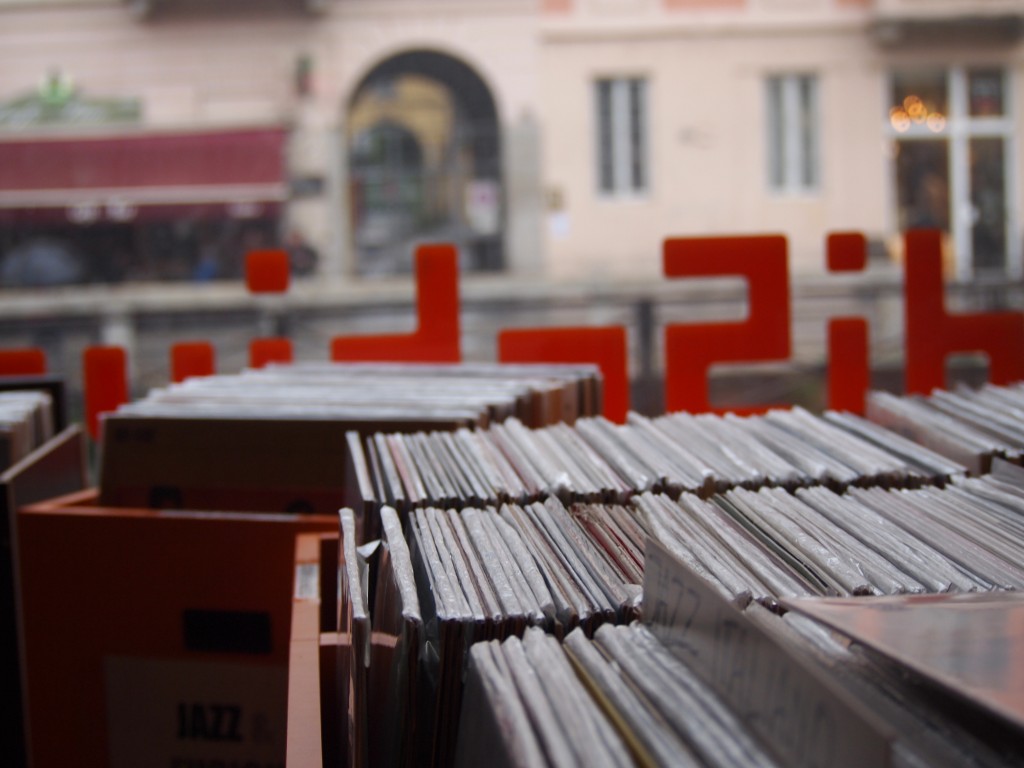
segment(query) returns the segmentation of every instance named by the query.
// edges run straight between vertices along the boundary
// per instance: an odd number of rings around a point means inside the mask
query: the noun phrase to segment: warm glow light
[[[926,121],[928,114],[928,110],[922,102],[916,101],[907,111],[907,113],[914,122],[919,124]]]
[[[946,119],[944,115],[937,112],[935,112],[928,115],[927,120],[927,126],[932,132],[937,133],[943,131],[946,125]]]
[[[896,131],[902,133],[910,129],[911,122],[910,118],[906,112],[899,108],[894,108],[890,113],[890,122],[892,126]]]
[[[912,94],[904,98],[903,105],[904,108],[909,114],[915,105],[923,104],[922,100],[917,96]]]

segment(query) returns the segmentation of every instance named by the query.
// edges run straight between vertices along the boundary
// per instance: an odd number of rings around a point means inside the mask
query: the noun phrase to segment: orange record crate
[[[339,530],[335,515],[290,515],[261,513],[176,511],[96,506],[96,491],[89,490],[20,508],[15,533],[29,759],[32,766],[156,766],[190,768],[225,765],[283,767],[285,756],[296,535]]]

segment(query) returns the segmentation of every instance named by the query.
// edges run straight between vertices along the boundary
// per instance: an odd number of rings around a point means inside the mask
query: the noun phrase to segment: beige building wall
[[[208,9],[138,20],[122,0],[0,0],[0,99],[34,89],[49,70],[60,68],[91,96],[142,98],[145,129],[266,124],[291,126],[290,173],[324,177],[324,193],[292,202],[286,224],[299,228],[321,252],[324,272],[341,278],[353,272],[344,144],[348,103],[371,69],[399,52],[427,49],[450,55],[470,66],[492,90],[502,134],[506,267],[513,272],[573,279],[651,278],[660,275],[660,244],[667,235],[782,232],[790,237],[794,271],[821,271],[824,234],[833,229],[861,229],[880,241],[892,239],[896,228],[891,133],[886,123],[888,77],[895,67],[995,65],[1007,71],[1014,120],[1008,177],[1017,209],[1024,177],[1024,46],[957,39],[955,19],[966,14],[1024,13],[1024,0],[326,0],[322,13],[285,12],[268,0],[226,3],[233,12],[218,12],[199,0],[166,0]],[[807,72],[819,75],[821,155],[820,187],[814,193],[788,196],[771,192],[767,179],[765,77],[774,74]],[[648,81],[647,135],[650,182],[646,193],[624,198],[603,196],[598,190],[594,80],[604,77],[642,77]],[[952,41],[902,48],[881,42],[878,26],[898,18],[929,15],[947,22]],[[301,99],[293,90],[297,60],[305,55],[313,61],[311,94]],[[1020,217],[1014,228],[1012,274],[1020,276]]]
[[[890,72],[897,68],[995,65],[1007,72],[1012,104],[1021,105],[1022,44],[990,46],[985,40],[956,39],[956,18],[983,10],[986,2],[1001,13],[1011,8],[984,0],[953,3],[890,3],[882,9],[872,0],[576,0],[570,3],[550,3],[542,28],[544,155],[549,271],[557,276],[608,278],[652,277],[661,273],[661,242],[674,235],[781,232],[789,236],[792,269],[800,274],[824,270],[824,238],[829,231],[857,229],[881,242],[894,240],[896,225],[892,133],[888,126]],[[766,77],[794,73],[816,74],[819,83],[820,179],[817,191],[790,195],[773,192],[768,181]],[[648,191],[615,197],[599,191],[595,80],[636,77],[647,81]],[[954,41],[891,47],[881,43],[875,30],[881,22],[927,6],[945,21]],[[1008,164],[1011,206],[1022,174],[1019,149],[1015,149]],[[1018,148],[1024,138],[1018,112],[1014,116],[1014,144]],[[1010,273],[1020,274],[1019,244]],[[1018,217],[1013,237],[1022,238]]]

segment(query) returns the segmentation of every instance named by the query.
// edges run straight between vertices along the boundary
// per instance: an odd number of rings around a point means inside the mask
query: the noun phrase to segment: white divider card
[[[644,582],[644,623],[669,650],[715,690],[784,764],[798,768],[843,768],[882,767],[890,765],[892,737],[887,728],[835,684],[759,628],[661,544],[649,539],[646,545],[646,562]]]

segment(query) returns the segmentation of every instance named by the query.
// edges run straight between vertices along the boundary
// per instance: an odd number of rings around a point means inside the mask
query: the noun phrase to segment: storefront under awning
[[[285,130],[278,127],[179,133],[133,133],[97,136],[65,136],[0,139],[0,222],[66,223],[81,224],[165,220],[186,216],[192,218],[258,218],[276,214],[287,193],[284,152]]]

